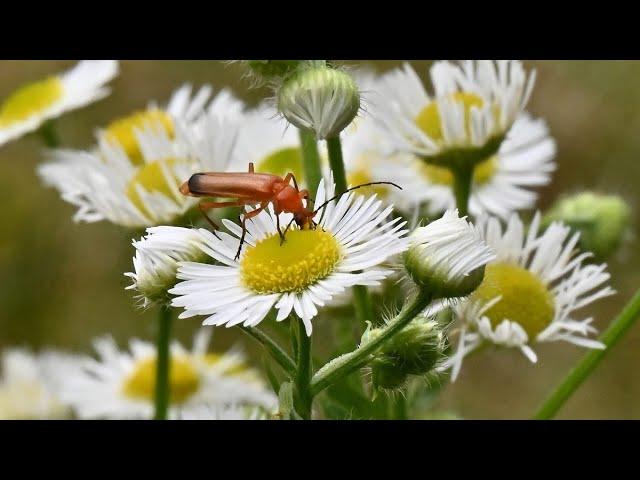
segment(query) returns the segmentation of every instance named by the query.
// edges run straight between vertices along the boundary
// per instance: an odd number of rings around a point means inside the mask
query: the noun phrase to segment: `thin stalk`
[[[454,192],[456,201],[456,205],[460,216],[464,216],[468,215],[468,206],[474,170],[474,167],[463,167],[461,168],[454,168],[452,171],[454,178]]]
[[[347,184],[342,152],[341,143],[339,136],[334,137],[326,140],[328,151],[330,167],[333,173],[337,193],[344,192],[347,188]]]
[[[317,142],[313,133],[305,130],[299,130],[300,139],[302,151],[304,179],[312,197],[315,201],[316,191],[319,183],[322,177],[319,152]]]
[[[327,144],[330,166],[333,173],[337,192],[343,192],[348,188],[347,183],[340,138],[337,136],[326,140]],[[374,320],[374,314],[370,295],[366,286],[355,286],[353,289],[356,314],[361,323]]]
[[[295,378],[296,396],[296,411],[303,419],[307,420],[311,419],[312,404],[313,398],[310,386],[312,375],[311,344],[311,337],[307,335],[302,321],[297,321],[298,327],[298,345],[297,370]]]
[[[49,148],[57,148],[60,144],[60,139],[56,129],[54,120],[48,120],[40,126],[39,132],[45,146]]]
[[[316,395],[324,389],[346,375],[356,370],[368,362],[369,356],[373,353],[393,336],[400,331],[428,306],[432,299],[432,295],[421,290],[413,299],[406,304],[398,315],[384,327],[378,336],[359,348],[351,352],[338,357],[327,364],[321,369],[317,373],[313,378],[311,384],[311,391],[312,395]]]
[[[170,368],[171,364],[170,359],[170,344],[172,320],[172,312],[168,307],[162,306],[159,311],[158,317],[157,356],[155,392],[155,420],[164,420],[167,418],[170,400]]]
[[[296,365],[289,355],[277,344],[277,342],[270,337],[264,332],[253,327],[238,326],[242,331],[262,344],[276,362],[283,368],[286,373],[292,377],[296,374]]]
[[[634,296],[618,316],[602,334],[599,339],[607,348],[603,350],[592,350],[587,353],[580,362],[566,377],[537,412],[533,418],[543,420],[553,418],[564,404],[593,371],[605,356],[624,335],[640,316],[640,289]]]

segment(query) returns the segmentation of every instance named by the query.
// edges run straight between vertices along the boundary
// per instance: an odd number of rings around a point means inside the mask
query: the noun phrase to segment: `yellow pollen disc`
[[[364,165],[363,167],[352,170],[347,176],[347,183],[352,186],[356,186],[374,181]],[[355,193],[369,196],[373,194],[377,194],[379,198],[384,198],[388,196],[389,192],[388,187],[383,185],[374,185],[355,190]]]
[[[429,103],[417,116],[415,120],[418,127],[433,140],[438,141],[443,141],[443,135],[442,128],[437,100]],[[472,107],[482,108],[484,102],[480,97],[472,93],[458,92],[450,95],[454,101],[463,103],[465,112],[466,128],[468,136],[470,131],[471,111]]]
[[[275,234],[260,241],[253,247],[248,248],[241,262],[240,270],[243,283],[250,289],[259,294],[266,294],[292,292],[299,292],[330,274],[341,257],[341,247],[331,234],[323,231],[319,227],[315,230],[295,230],[287,232],[285,241],[281,247],[279,234]]]
[[[170,402],[173,404],[179,404],[184,402],[192,395],[197,392],[200,384],[200,378],[195,367],[188,357],[174,357],[171,359],[169,384],[170,382]],[[155,394],[156,368],[156,357],[151,357],[139,361],[134,370],[125,381],[123,387],[123,393],[130,398],[153,401]]]
[[[159,192],[172,199],[176,196],[179,180],[173,173],[173,169],[180,160],[172,159],[166,159],[145,164],[140,168],[129,182],[126,191],[126,195],[137,208],[145,214],[149,214],[145,207],[144,203],[137,191],[136,185],[142,186],[145,190],[153,192]],[[170,183],[167,179],[163,170],[163,164],[167,173],[175,178],[175,182]]]
[[[231,375],[241,375],[247,372],[250,368],[243,362],[237,362],[234,366],[226,370],[226,374]],[[213,365],[217,363],[221,360],[222,356],[216,353],[208,353],[203,356],[203,361],[208,365]]]
[[[298,183],[303,182],[302,153],[299,147],[289,147],[277,150],[256,164],[256,171],[262,173],[269,173],[283,177],[289,173],[293,173]]]
[[[8,97],[0,107],[0,127],[6,127],[26,120],[32,116],[40,113],[49,107],[62,97],[63,93],[63,85],[59,78],[55,77],[51,77],[44,80],[26,85],[18,89],[12,95]]]
[[[518,323],[527,333],[531,342],[553,321],[555,310],[554,297],[538,277],[520,266],[503,263],[494,263],[486,266],[484,280],[472,295],[472,299],[485,303],[501,295],[502,299],[485,313],[494,328],[498,326],[505,319]]]
[[[144,111],[136,112],[126,117],[117,120],[108,125],[105,130],[106,139],[112,142],[116,142],[122,147],[129,158],[136,165],[142,165],[144,162],[142,154],[135,134],[136,130],[143,130],[146,128],[155,128],[162,127],[171,139],[174,135],[174,129],[173,122],[168,114],[158,109],[150,109]]]
[[[422,174],[431,182],[437,184],[451,186],[453,185],[453,175],[450,169],[430,164],[420,161],[419,168]],[[488,159],[477,164],[474,171],[473,182],[476,185],[483,185],[491,180],[497,170],[497,157],[493,156]]]

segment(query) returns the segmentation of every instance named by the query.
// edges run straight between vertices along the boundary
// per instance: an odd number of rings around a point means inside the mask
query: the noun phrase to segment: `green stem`
[[[312,198],[315,199],[317,187],[322,177],[319,152],[317,142],[313,133],[305,130],[299,130],[300,142],[301,142],[303,163],[303,169],[305,182],[308,187]]]
[[[591,373],[610,350],[624,335],[640,316],[640,289],[634,296],[605,332],[603,332],[599,339],[607,348],[603,350],[591,350],[569,374],[538,411],[534,418],[542,420],[553,418],[557,412]]]
[[[296,366],[294,362],[288,354],[270,337],[265,333],[253,327],[238,326],[242,331],[262,344],[276,362],[284,369],[286,373],[293,377],[296,371]]]
[[[40,126],[39,132],[44,143],[46,147],[51,148],[57,148],[60,144],[60,139],[57,133],[54,120],[48,120]]]
[[[341,142],[339,136],[334,137],[326,140],[327,144],[330,167],[333,173],[337,193],[344,192],[347,188],[346,176],[342,153]]]
[[[400,331],[428,306],[432,299],[432,295],[421,290],[412,300],[407,303],[396,317],[385,326],[377,337],[353,351],[336,358],[321,368],[313,378],[311,384],[311,391],[312,395],[316,395],[324,389],[346,375],[356,370],[368,362],[369,356],[373,353],[393,336]]]
[[[298,345],[297,370],[295,378],[296,394],[296,411],[303,419],[307,420],[311,419],[311,415],[313,396],[311,392],[310,386],[312,375],[311,346],[311,337],[307,335],[302,321],[298,319]]]
[[[459,215],[464,216],[468,215],[468,206],[474,170],[474,167],[463,167],[451,169],[454,177],[454,192]]]
[[[354,305],[357,318],[363,326],[366,321],[374,322],[374,311],[369,292],[366,286],[360,285],[353,286]]]
[[[340,138],[337,136],[326,140],[327,144],[330,166],[333,173],[337,192],[344,192],[347,188],[347,183]],[[355,286],[353,289],[356,314],[359,320],[363,323],[368,320],[373,322],[374,318],[374,314],[368,289],[364,286]]]
[[[167,418],[170,399],[170,341],[171,335],[172,313],[168,307],[162,306],[159,311],[158,319],[157,354],[156,378],[155,391],[155,420],[164,420]]]

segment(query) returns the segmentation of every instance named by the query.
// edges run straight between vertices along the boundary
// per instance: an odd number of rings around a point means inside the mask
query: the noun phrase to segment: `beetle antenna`
[[[402,190],[402,187],[392,182],[380,181],[382,182],[371,182],[358,185],[354,187],[349,188],[341,193],[336,195],[325,202],[316,209],[313,213],[314,215],[331,202],[339,198],[346,193],[364,187],[374,185],[390,185]]]

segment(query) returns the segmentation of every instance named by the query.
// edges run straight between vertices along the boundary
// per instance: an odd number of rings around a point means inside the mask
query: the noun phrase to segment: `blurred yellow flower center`
[[[171,360],[169,384],[170,388],[170,402],[173,404],[179,404],[184,402],[192,395],[197,392],[200,384],[200,378],[195,367],[188,357],[180,357],[172,356]],[[135,367],[134,370],[124,382],[123,391],[125,395],[131,398],[144,400],[153,401],[155,394],[156,370],[157,365],[155,357],[150,357],[139,361]]]
[[[531,272],[519,266],[505,263],[494,263],[486,266],[484,280],[472,295],[472,299],[485,303],[501,295],[502,299],[485,313],[494,328],[498,326],[505,319],[518,323],[526,332],[529,337],[529,341],[533,341],[553,320],[555,312],[554,297],[541,280]]]
[[[269,173],[283,177],[292,172],[299,183],[303,182],[302,153],[299,147],[288,147],[276,151],[257,163],[256,167],[256,171],[262,173]]]
[[[419,160],[419,168],[421,173],[432,183],[449,186],[453,186],[453,175],[450,169],[434,165]],[[490,181],[496,172],[498,160],[496,156],[492,156],[486,160],[481,162],[476,165],[473,176],[473,183],[476,185],[482,185]]]
[[[246,373],[249,369],[247,365],[244,362],[238,361],[227,369],[225,373],[229,375],[242,375]],[[206,364],[211,366],[221,361],[222,355],[215,353],[208,353],[203,356],[203,360]]]
[[[291,292],[298,292],[331,274],[341,257],[341,250],[339,244],[329,232],[325,232],[320,228],[313,230],[291,230],[287,233],[285,242],[281,245],[279,235],[275,234],[262,240],[252,247],[248,247],[241,263],[241,277],[244,284],[256,293],[265,294]]]
[[[437,100],[434,100],[421,110],[415,120],[418,127],[427,135],[432,139],[436,141],[441,141],[444,139],[439,109]],[[450,98],[457,102],[462,103],[464,107],[467,135],[471,134],[470,133],[471,111],[472,107],[482,108],[484,102],[478,95],[471,93],[458,92],[450,95]]]
[[[174,175],[174,167],[181,161],[176,159],[170,158],[145,164],[140,168],[129,182],[126,191],[126,195],[139,210],[146,214],[151,213],[145,208],[145,203],[138,192],[138,185],[148,192],[159,192],[172,199],[174,199],[178,193],[178,185],[180,180]]]
[[[44,80],[26,85],[20,88],[7,98],[0,107],[0,127],[6,127],[15,123],[21,122],[41,112],[49,107],[62,97],[63,93],[63,85],[59,78],[55,77],[51,77]]]
[[[367,168],[364,160],[359,162],[359,166],[348,173],[347,178],[347,183],[351,186],[355,186],[372,182],[374,181]],[[356,194],[361,194],[365,196],[376,194],[381,198],[384,198],[388,196],[389,192],[388,188],[383,185],[372,186],[364,187],[355,191]]]
[[[173,139],[174,133],[173,121],[168,114],[158,109],[150,109],[144,111],[136,112],[126,117],[116,120],[107,126],[104,133],[107,140],[111,142],[116,142],[121,146],[132,162],[136,165],[142,165],[144,162],[142,153],[136,137],[136,131],[143,130],[146,128],[164,129],[169,137]]]

